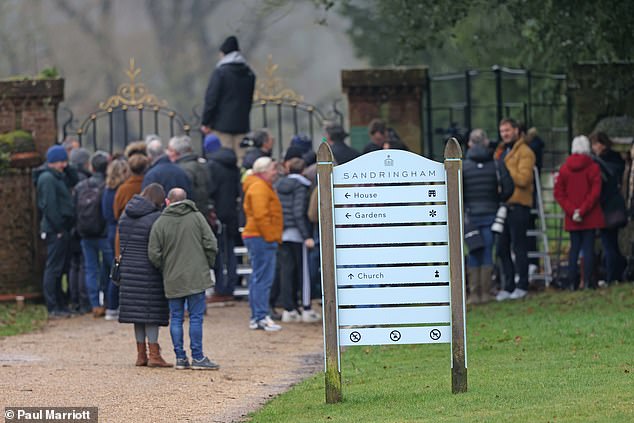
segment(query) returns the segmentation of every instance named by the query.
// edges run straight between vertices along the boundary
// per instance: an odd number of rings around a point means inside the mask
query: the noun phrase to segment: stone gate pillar
[[[341,70],[342,88],[348,98],[348,112],[352,146],[360,151],[369,140],[367,129],[368,123],[374,118],[380,118],[386,121],[387,125],[395,129],[412,152],[424,154],[423,141],[423,96],[426,88],[428,69],[425,65],[414,67],[397,67],[355,70]]]
[[[10,298],[18,294],[27,296],[40,294],[41,290],[41,277],[45,256],[45,246],[39,235],[38,213],[35,201],[35,188],[33,184],[30,167],[29,168],[11,169],[0,177],[0,298]],[[46,80],[0,81],[0,134],[21,129],[32,133],[38,153],[44,158],[47,150],[57,139],[57,113],[58,105],[63,99],[64,79],[50,79]]]
[[[37,151],[44,157],[48,148],[57,141],[57,112],[59,103],[63,100],[64,84],[64,79],[43,79],[41,80],[0,81],[0,133],[5,133],[18,129],[22,129],[32,133],[36,146]]]

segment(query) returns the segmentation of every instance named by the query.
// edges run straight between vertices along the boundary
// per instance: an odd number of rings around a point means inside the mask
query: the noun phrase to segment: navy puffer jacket
[[[307,216],[307,212],[309,197],[309,189],[311,184],[308,179],[298,174],[292,174],[278,180],[275,187],[279,198],[282,205],[283,213],[284,230],[295,228],[299,230],[299,232],[304,240],[312,237],[312,228]]]
[[[168,304],[164,291],[161,273],[150,262],[148,258],[148,244],[150,231],[154,223],[162,213],[153,203],[136,194],[129,202],[119,221],[119,239],[122,252],[121,268],[120,306],[119,323],[140,323],[167,326],[169,319],[169,311]]]
[[[500,203],[500,202],[506,200],[498,195],[498,177],[496,173],[496,164],[493,158],[492,153],[488,148],[481,146],[474,146],[468,150],[466,158],[463,164],[463,192],[465,212],[470,216],[495,215]],[[503,161],[497,161],[497,172],[499,172],[501,186],[512,185],[511,177]]]

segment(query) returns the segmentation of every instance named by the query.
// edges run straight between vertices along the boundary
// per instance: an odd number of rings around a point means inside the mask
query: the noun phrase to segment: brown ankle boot
[[[467,267],[467,278],[469,286],[469,295],[467,299],[467,304],[478,304],[481,302],[481,298],[482,288],[480,278],[480,267]]]
[[[172,367],[173,365],[164,361],[160,354],[160,347],[158,343],[149,343],[149,354],[148,367]]]
[[[141,342],[137,342],[137,359],[135,365],[138,366],[147,366],[148,362],[147,351],[146,343],[145,342],[139,343]]]
[[[493,298],[491,295],[492,285],[493,266],[482,266],[480,269],[480,280],[482,291],[482,297],[481,299],[483,303],[490,302]]]
[[[102,317],[105,315],[105,307],[93,307],[92,309],[93,317],[97,318]]]

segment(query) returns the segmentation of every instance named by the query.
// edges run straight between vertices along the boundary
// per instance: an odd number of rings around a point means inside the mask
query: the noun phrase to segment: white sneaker
[[[302,319],[302,315],[301,317],[297,310],[294,310],[290,311],[284,310],[282,314],[282,318],[281,321],[286,323],[293,322],[300,322]]]
[[[119,315],[119,311],[118,309],[116,310],[106,309],[104,319],[107,321],[111,321],[118,320]]]
[[[504,301],[510,299],[511,293],[504,289],[501,289],[496,296],[496,300],[500,302],[500,301]]]
[[[253,330],[258,329],[258,325],[255,319],[250,319],[249,325],[249,329]]]
[[[527,296],[528,292],[525,290],[518,288],[517,288],[510,294],[509,299],[513,300],[520,299],[521,299]]]
[[[274,322],[269,316],[266,316],[266,317],[256,322],[257,327],[256,329],[267,331],[278,331],[282,329],[282,327]]]
[[[301,319],[302,322],[307,323],[312,323],[321,321],[321,315],[315,311],[311,309],[307,310],[302,310]]]

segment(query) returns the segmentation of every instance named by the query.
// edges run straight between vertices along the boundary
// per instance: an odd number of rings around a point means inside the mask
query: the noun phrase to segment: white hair
[[[192,146],[190,137],[184,135],[182,136],[178,136],[172,137],[169,141],[168,146],[173,150],[180,155],[183,155],[192,151]]]
[[[584,154],[589,155],[591,151],[590,142],[588,138],[584,135],[581,135],[574,138],[572,142],[571,150],[571,154]]]
[[[157,140],[160,142],[162,142],[161,138],[158,135],[154,134],[147,134],[144,140],[147,146],[148,144],[149,146],[150,142]]]
[[[257,174],[258,173],[262,173],[269,170],[273,165],[274,167],[274,163],[273,159],[267,156],[263,156],[263,157],[258,158],[254,163],[252,167],[253,173]]]
[[[160,139],[155,139],[150,141],[147,145],[147,152],[150,158],[153,160],[159,157],[164,153],[162,143]]]

